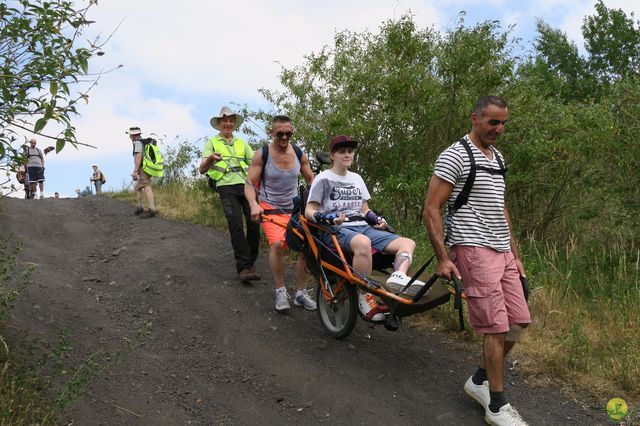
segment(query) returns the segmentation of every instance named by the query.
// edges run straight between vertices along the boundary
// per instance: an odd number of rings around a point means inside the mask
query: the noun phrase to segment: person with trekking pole
[[[507,400],[504,390],[504,367],[505,357],[513,347],[522,331],[531,321],[523,284],[526,274],[519,254],[504,197],[505,189],[505,173],[504,158],[495,146],[507,123],[508,111],[506,101],[498,96],[484,96],[479,98],[471,114],[471,131],[440,154],[436,161],[423,211],[423,217],[437,260],[437,275],[450,280],[452,275],[463,281],[468,307],[470,321],[476,332],[483,335],[482,364],[464,385],[462,390],[484,407],[486,422],[491,425],[527,425],[517,411]],[[445,226],[447,230],[443,230],[442,208],[447,207]]]
[[[97,196],[102,194],[102,192],[101,188],[103,179],[102,173],[99,169],[97,164],[93,164],[92,166],[93,172],[92,176],[90,179],[91,183],[95,186],[95,190]]]
[[[260,229],[259,224],[251,220],[251,209],[245,196],[244,189],[247,174],[253,151],[247,142],[233,134],[245,119],[233,111],[227,106],[223,106],[218,116],[213,116],[210,120],[210,125],[220,132],[206,141],[203,151],[203,157],[199,166],[199,173],[207,174],[211,184],[219,194],[222,206],[228,225],[239,281],[246,284],[254,280],[261,280],[261,275],[255,271],[255,263],[259,252]]]
[[[245,185],[245,196],[251,208],[251,217],[254,222],[261,222],[269,244],[269,264],[276,288],[275,293],[275,309],[281,313],[290,310],[289,296],[285,284],[285,274],[284,251],[287,247],[285,237],[286,227],[293,212],[293,199],[297,194],[299,174],[303,176],[307,185],[311,185],[313,176],[308,157],[301,149],[291,143],[293,129],[290,118],[285,115],[277,115],[272,118],[270,133],[272,141],[254,154]],[[296,270],[298,288],[293,300],[294,306],[299,306],[311,311],[316,310],[316,304],[307,293],[307,276],[304,256],[299,253]]]

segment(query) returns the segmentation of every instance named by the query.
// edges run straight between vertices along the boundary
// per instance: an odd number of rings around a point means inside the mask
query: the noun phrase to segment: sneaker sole
[[[468,396],[483,407],[486,410],[489,404],[484,405],[486,404],[480,399],[481,398],[474,395],[474,394],[465,387],[464,386],[463,390],[467,396]]]
[[[416,286],[412,284],[408,289],[401,293],[399,293],[405,286],[403,285],[398,284],[394,283],[387,283],[387,287],[393,292],[402,295],[410,296],[411,297],[415,296],[422,287],[423,286]]]
[[[277,307],[275,308],[277,312],[281,313],[288,312],[290,309],[290,307],[286,307],[280,308]]]
[[[293,303],[294,306],[299,307],[303,307],[305,310],[310,311],[316,311],[317,309],[317,307],[311,308],[307,307],[306,305],[302,303],[297,303],[295,300]]]

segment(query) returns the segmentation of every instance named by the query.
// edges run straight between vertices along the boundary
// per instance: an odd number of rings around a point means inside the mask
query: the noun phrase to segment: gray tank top
[[[261,182],[260,195],[260,199],[277,208],[286,209],[291,209],[293,206],[293,198],[297,193],[298,177],[301,168],[301,164],[296,155],[294,155],[295,159],[294,167],[288,170],[283,170],[277,167],[270,154],[264,167],[264,171],[265,181]]]

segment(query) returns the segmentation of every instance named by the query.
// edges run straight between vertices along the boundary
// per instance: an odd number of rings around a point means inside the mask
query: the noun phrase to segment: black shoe
[[[152,218],[156,216],[157,215],[157,211],[155,210],[149,210],[148,213],[147,218]]]
[[[247,268],[248,269],[244,269],[239,272],[238,273],[238,278],[241,283],[246,284],[250,284],[250,282],[253,276],[250,270]]]
[[[261,275],[255,270],[255,266],[252,266],[249,268],[250,274],[249,280],[261,280]]]
[[[139,207],[134,211],[134,215],[139,216],[144,212],[144,209]]]

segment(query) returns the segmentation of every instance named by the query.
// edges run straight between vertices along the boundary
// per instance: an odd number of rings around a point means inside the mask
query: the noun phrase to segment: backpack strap
[[[263,187],[265,191],[265,196],[266,194],[266,187],[264,187],[264,182],[266,166],[269,155],[269,148],[268,144],[266,144],[261,147],[263,164],[260,177],[260,183],[261,187]]]
[[[467,203],[470,195],[471,190],[475,181],[477,167],[476,166],[474,156],[472,152],[468,142],[464,136],[458,142],[463,146],[466,151],[469,158],[470,165],[470,169],[469,174],[461,191],[456,198],[453,205],[453,211],[457,211],[461,207]]]
[[[469,174],[461,191],[456,198],[453,205],[453,210],[454,212],[467,203],[470,195],[471,190],[475,182],[476,174],[477,170],[482,170],[491,174],[498,174],[504,177],[507,171],[501,158],[496,149],[492,146],[490,147],[499,165],[499,169],[476,165],[474,156],[468,141],[464,137],[459,140],[459,142],[465,149],[469,158],[470,168]]]
[[[301,163],[303,152],[301,148],[294,144],[292,144],[292,146],[297,157],[299,162]]]
[[[42,151],[37,147],[35,148],[36,152],[36,154],[31,154],[32,150],[31,152],[32,148],[30,147],[28,147],[27,152],[27,157],[33,157],[37,156],[38,157],[42,160],[44,160],[43,157]]]

